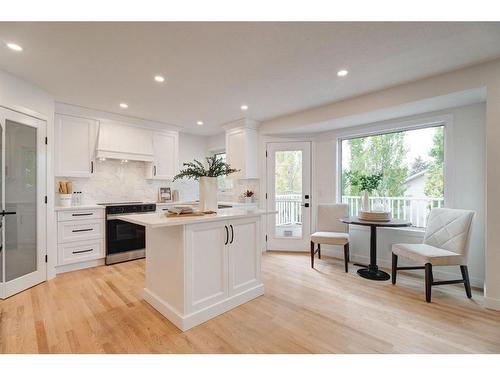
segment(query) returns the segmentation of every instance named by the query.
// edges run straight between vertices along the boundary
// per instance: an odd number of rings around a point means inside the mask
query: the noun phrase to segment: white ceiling
[[[18,54],[0,44],[0,68],[34,83],[53,94],[57,101],[161,122],[182,127],[189,132],[200,134],[214,134],[221,131],[220,125],[242,117],[241,104],[248,104],[247,116],[260,121],[462,67],[500,56],[500,23],[266,23],[262,22],[238,23],[18,23],[0,22],[0,41],[15,41],[25,49]],[[337,78],[336,71],[346,67],[350,73],[346,78]],[[165,75],[166,83],[158,84],[152,79],[155,74]],[[119,108],[120,101],[130,104],[127,110]],[[195,125],[198,120],[204,121],[204,126]]]

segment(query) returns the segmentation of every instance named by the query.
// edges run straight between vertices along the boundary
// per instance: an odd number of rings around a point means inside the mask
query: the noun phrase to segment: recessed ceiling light
[[[15,43],[9,42],[10,43],[6,43],[7,47],[11,49],[12,50],[17,51],[21,51],[24,49],[21,46]]]
[[[244,111],[248,110],[248,106],[244,104],[240,106],[241,110],[245,110]]]
[[[201,126],[202,125],[204,124],[203,121],[197,121],[197,125]]]
[[[119,106],[122,108],[128,108],[128,104],[124,103],[120,103]]]
[[[156,82],[160,82],[161,83],[165,81],[165,78],[163,76],[157,75],[154,78],[154,79]]]
[[[347,70],[343,69],[341,71],[340,69],[337,73],[337,76],[342,77],[347,76],[349,72]]]

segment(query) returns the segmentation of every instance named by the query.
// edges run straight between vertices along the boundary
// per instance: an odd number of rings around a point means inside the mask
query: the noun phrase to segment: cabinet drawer
[[[104,257],[103,244],[103,240],[97,240],[93,241],[82,241],[66,243],[58,245],[58,265],[62,265],[80,262],[94,259],[98,259]]]
[[[72,242],[73,241],[90,240],[103,238],[104,228],[104,220],[81,220],[77,221],[58,222],[58,243]]]
[[[92,219],[102,219],[104,216],[104,209],[81,209],[83,210],[61,211],[58,212],[58,221],[69,221],[73,220]]]

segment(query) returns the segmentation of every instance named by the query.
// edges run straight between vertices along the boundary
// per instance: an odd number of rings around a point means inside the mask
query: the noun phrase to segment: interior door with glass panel
[[[277,215],[268,215],[267,223],[267,250],[276,250],[304,251],[308,249],[310,233],[311,203],[310,197],[311,183],[311,142],[285,142],[281,143],[268,143],[266,148],[267,156],[267,211],[277,211]]]
[[[1,127],[0,138],[1,157],[0,190],[1,202],[0,223],[1,227],[0,234],[1,238],[0,249],[0,298],[6,298],[21,291],[46,280],[46,206],[45,202],[46,188],[46,148],[45,143],[46,125],[44,121],[13,111],[0,107],[0,123]]]

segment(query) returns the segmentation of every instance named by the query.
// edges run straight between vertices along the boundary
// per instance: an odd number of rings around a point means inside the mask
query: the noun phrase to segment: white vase
[[[200,211],[217,211],[218,207],[217,196],[218,189],[217,184],[217,177],[200,177],[199,182],[199,207]]]
[[[369,201],[369,197],[368,192],[369,191],[365,190],[363,192],[361,206],[361,210],[366,212],[369,211],[370,211]]]
[[[253,198],[251,197],[244,197],[244,203],[247,204],[251,204],[253,200]]]

